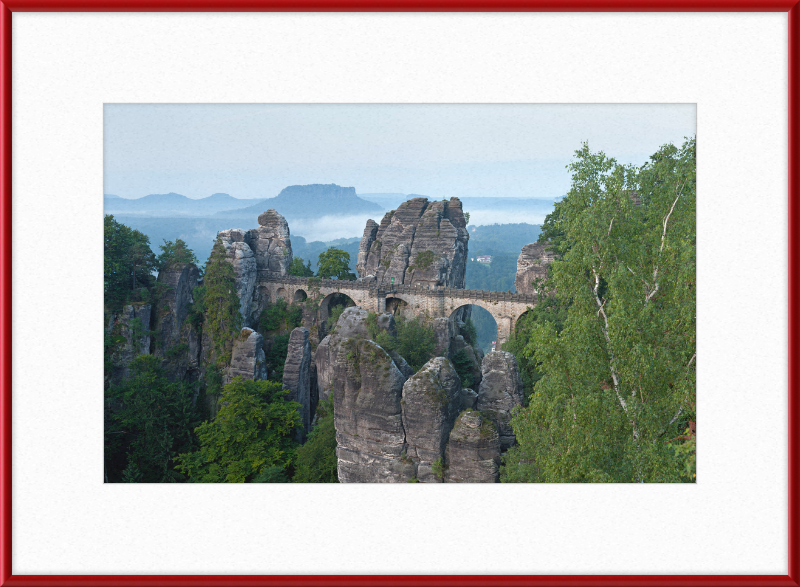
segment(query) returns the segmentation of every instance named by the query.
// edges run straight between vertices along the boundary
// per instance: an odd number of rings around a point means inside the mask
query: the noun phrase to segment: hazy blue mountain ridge
[[[104,207],[106,213],[115,214],[139,214],[149,216],[208,216],[223,210],[239,208],[256,203],[259,199],[239,199],[223,193],[216,193],[205,198],[193,199],[177,193],[171,192],[167,194],[152,194],[136,199],[127,199],[112,195],[104,195]]]

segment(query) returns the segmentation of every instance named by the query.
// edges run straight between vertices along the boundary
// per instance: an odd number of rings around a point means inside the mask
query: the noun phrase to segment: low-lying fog
[[[379,223],[382,217],[368,214],[345,216],[325,216],[318,218],[288,219],[291,234],[302,236],[308,241],[321,241],[325,242],[341,238],[362,237],[366,222],[370,218]],[[547,214],[540,211],[533,211],[519,210],[513,213],[504,210],[500,211],[488,210],[470,210],[470,226],[516,223],[542,224]]]

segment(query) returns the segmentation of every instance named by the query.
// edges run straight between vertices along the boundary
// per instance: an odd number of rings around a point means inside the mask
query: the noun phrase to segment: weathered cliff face
[[[268,300],[263,299],[258,287],[259,271],[265,277],[277,277],[286,275],[293,258],[289,228],[285,218],[272,208],[258,217],[259,227],[250,230],[230,229],[219,232],[217,236],[225,247],[236,274],[236,288],[240,301],[240,309],[245,326],[254,326],[262,309]]]
[[[236,275],[236,291],[240,301],[240,311],[245,325],[248,324],[250,316],[253,312],[254,294],[257,278],[257,265],[254,253],[246,241],[247,237],[247,232],[240,229],[228,229],[217,234],[228,254]]]
[[[420,482],[441,482],[441,478],[436,475],[432,469],[433,463],[439,459],[443,459],[450,432],[461,407],[462,400],[460,380],[451,362],[444,357],[436,357],[429,362],[404,384],[402,396],[402,413],[407,445],[407,457],[413,461],[417,470],[417,477]]]
[[[356,306],[344,309],[332,332],[321,341],[316,350],[315,359],[318,395],[319,401],[327,400],[335,383],[335,368],[339,348],[343,343],[352,338],[369,339],[370,335],[366,325],[368,311]],[[378,327],[394,335],[396,328],[394,322],[394,317],[389,314],[382,314],[377,321]]]
[[[273,209],[269,209],[258,217],[259,227],[248,231],[247,236],[247,242],[255,255],[258,270],[268,270],[272,276],[285,276],[292,261],[292,254],[289,228],[285,218]]]
[[[379,226],[372,220],[368,220],[360,246],[356,268],[360,278],[369,279],[373,276],[382,285],[390,285],[393,277],[396,284],[419,284],[424,287],[439,286],[463,288],[464,282],[469,238],[460,200],[452,197],[449,202],[439,201],[429,202],[427,198],[413,198],[385,215]]]
[[[263,348],[263,336],[252,329],[244,327],[241,331],[240,335],[236,338],[232,352],[231,365],[225,372],[225,383],[229,382],[238,376],[252,380],[266,380],[268,375],[267,371],[265,354]]]
[[[362,238],[359,245],[356,267],[358,275],[362,277],[368,274],[367,270],[366,270],[369,253],[376,238],[379,226],[374,220],[368,218]]]
[[[532,284],[536,280],[544,280],[547,275],[547,269],[550,264],[556,258],[554,253],[545,249],[550,245],[548,244],[531,243],[524,246],[522,249],[517,262],[517,271],[515,277],[515,287],[517,293],[536,294],[538,289]]]
[[[311,386],[311,352],[309,340],[309,329],[302,327],[297,327],[292,331],[289,339],[287,357],[284,365],[283,378],[283,388],[289,390],[286,399],[300,403],[301,428],[297,434],[298,441],[304,442],[310,427],[312,407]]]
[[[157,340],[157,350],[155,354],[162,357],[171,349],[181,342],[181,333],[192,302],[192,292],[198,284],[199,274],[198,268],[194,264],[189,263],[177,265],[159,273],[157,281],[166,285],[167,289],[159,301],[155,316],[155,328]]]
[[[512,408],[522,405],[524,397],[523,386],[516,359],[513,354],[505,351],[494,351],[485,355],[481,366],[482,378],[478,391],[476,409],[496,424],[500,437],[500,448],[504,451],[514,445],[516,441],[513,430],[510,424]]]
[[[340,482],[405,482],[415,475],[413,464],[404,457],[405,436],[401,411],[401,400],[406,379],[388,354],[379,346],[371,340],[352,338],[338,348],[338,357],[335,368],[334,407],[337,445],[338,477]]]
[[[395,353],[391,355],[372,340],[366,323],[369,312],[357,307],[349,307],[343,312],[332,333],[325,338],[317,349],[315,359],[317,369],[318,393],[321,401],[333,393],[337,442],[338,474],[340,482],[405,482],[415,475],[414,464],[404,455],[405,441],[401,404],[404,383],[413,372],[404,359]],[[383,314],[376,319],[377,328],[394,336],[396,331],[393,315]]]
[[[482,416],[480,412],[472,410],[466,410],[459,415],[451,432],[446,450],[446,458],[445,481],[449,483],[499,483],[500,447],[500,438],[495,425],[492,421]]]
[[[320,399],[334,394],[339,482],[405,482],[413,478],[423,482],[496,482],[503,437],[509,447],[515,440],[508,424],[511,409],[522,402],[522,384],[514,356],[505,352],[490,353],[484,360],[479,393],[463,387],[451,361],[444,357],[432,358],[416,375],[403,358],[393,352],[388,353],[371,339],[366,323],[368,311],[353,306],[343,312],[333,332],[317,348],[316,359]],[[395,332],[393,316],[384,313],[376,321],[379,328],[391,335]],[[434,471],[438,460],[444,469]],[[498,423],[505,428],[498,432]]]
[[[125,337],[125,342],[117,346],[112,359],[114,366],[111,382],[118,383],[129,376],[129,364],[137,356],[141,354],[150,354],[151,339],[150,335],[151,313],[151,304],[131,304],[124,307],[121,313],[112,318],[108,332]]]

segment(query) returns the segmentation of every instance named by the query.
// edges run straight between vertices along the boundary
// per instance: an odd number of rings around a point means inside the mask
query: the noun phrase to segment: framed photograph
[[[0,427],[0,582],[5,585],[663,584],[798,585],[796,329],[799,9],[794,3],[539,3],[490,5],[383,3],[49,3],[23,0],[2,3],[0,206]],[[104,284],[98,283],[103,212]],[[240,442],[246,436],[265,446],[254,453]]]

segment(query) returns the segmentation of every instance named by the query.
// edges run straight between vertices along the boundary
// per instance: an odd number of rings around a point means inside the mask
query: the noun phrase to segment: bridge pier
[[[495,319],[497,323],[497,336],[495,349],[500,350],[503,343],[507,342],[510,337],[512,329],[512,319],[509,317],[496,317]]]

